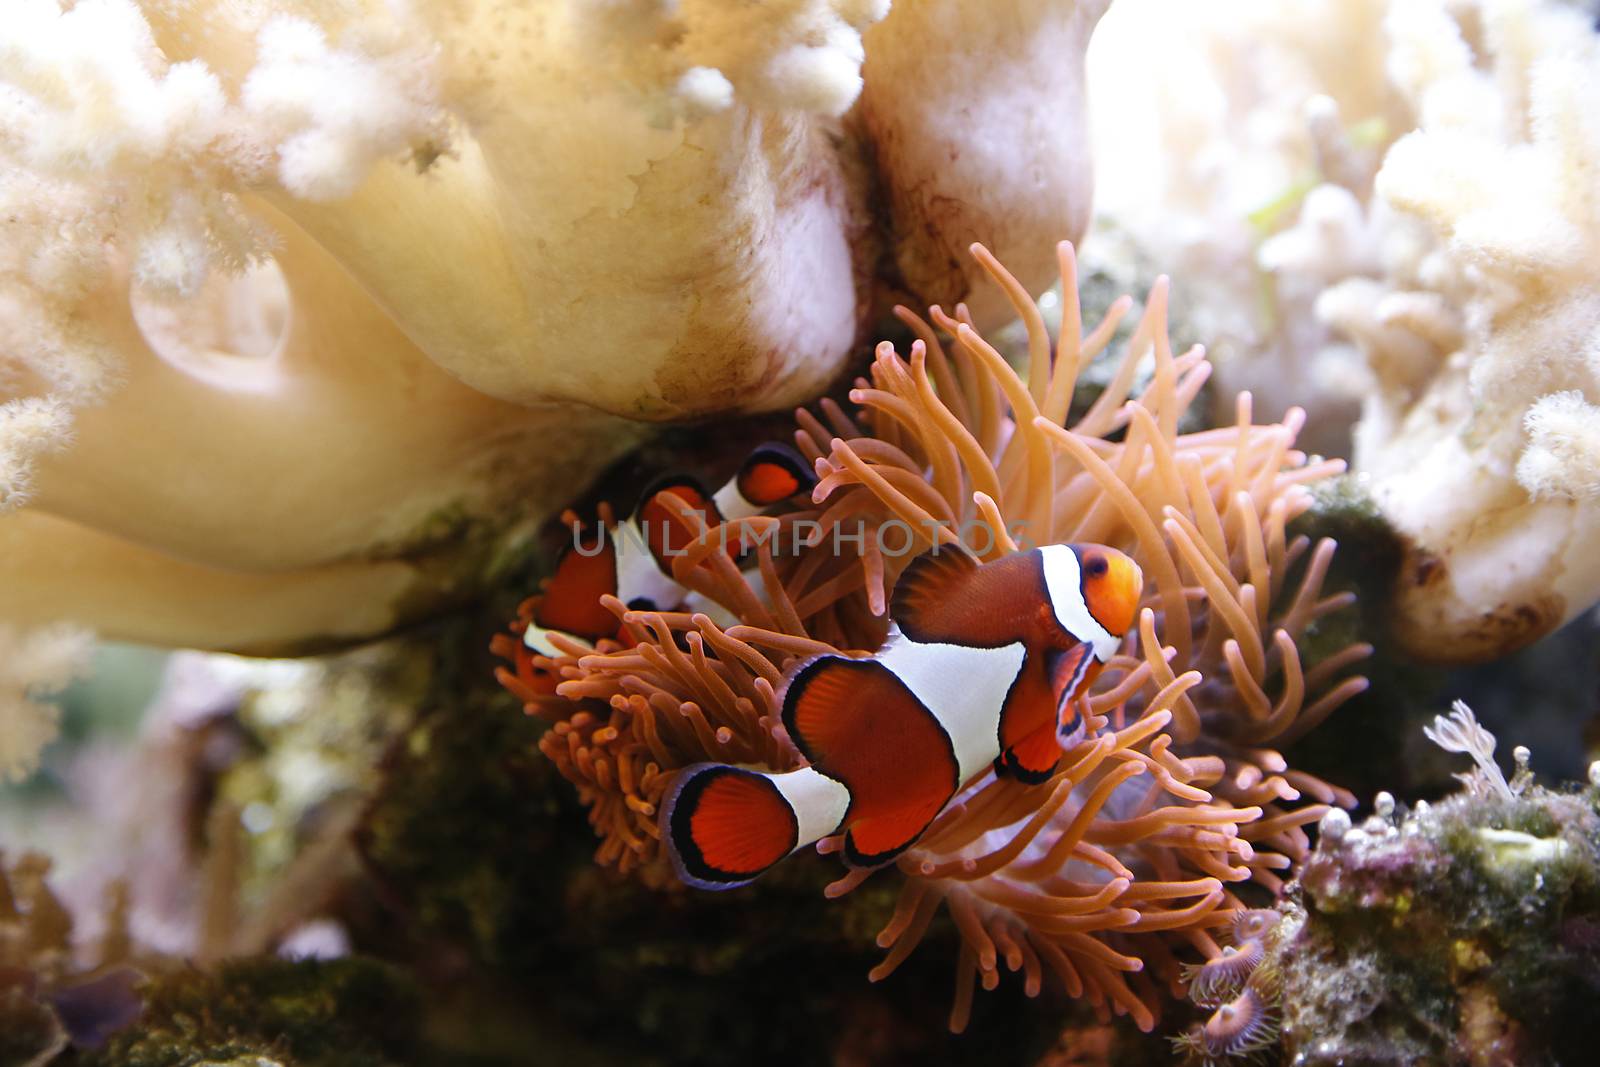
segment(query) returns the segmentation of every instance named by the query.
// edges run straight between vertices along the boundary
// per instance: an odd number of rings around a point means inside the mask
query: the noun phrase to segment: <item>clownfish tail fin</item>
[[[800,846],[815,842],[838,828],[850,803],[845,786],[810,768],[776,774],[705,762],[684,768],[668,791],[661,812],[662,837],[675,870],[684,883],[700,889],[721,890],[748,884]]]

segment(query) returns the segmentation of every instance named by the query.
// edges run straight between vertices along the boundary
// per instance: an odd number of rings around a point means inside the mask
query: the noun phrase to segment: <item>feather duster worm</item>
[[[813,507],[706,528],[672,567],[676,581],[739,618],[725,629],[704,614],[631,612],[613,600],[620,639],[549,660],[525,653],[511,634],[496,640],[496,651],[522,665],[500,678],[552,727],[541,746],[581,790],[602,843],[598,859],[657,883],[671,880],[655,819],[674,770],[706,759],[785,771],[803,762],[779,724],[777,697],[788,664],[815,653],[877,649],[887,632],[886,607],[898,573],[922,548],[959,539],[985,561],[1033,544],[1091,540],[1127,551],[1149,579],[1135,639],[1107,666],[1089,699],[1090,720],[1049,780],[1036,786],[986,773],[975,777],[896,864],[905,880],[898,908],[878,940],[889,953],[871,976],[882,979],[911,953],[942,903],[963,937],[952,1029],[966,1025],[974,979],[993,989],[1003,962],[1036,994],[1047,971],[1099,1008],[1151,1028],[1166,988],[1182,988],[1178,951],[1208,959],[1223,955],[1209,932],[1244,907],[1235,889],[1250,881],[1269,888],[1308,844],[1301,827],[1349,795],[1288,767],[1272,746],[1292,740],[1366,685],[1338,675],[1371,650],[1356,644],[1307,669],[1296,646],[1306,628],[1347,601],[1320,593],[1334,544],[1290,537],[1286,527],[1310,502],[1305,485],[1343,469],[1293,450],[1301,415],[1259,426],[1242,395],[1234,424],[1192,434],[1177,429],[1211,370],[1200,348],[1174,356],[1166,334],[1166,279],[1158,281],[1107,389],[1068,427],[1079,372],[1108,346],[1131,303],[1124,297],[1092,331],[1083,330],[1071,246],[1061,245],[1065,318],[1055,346],[1027,292],[979,245],[973,252],[1027,324],[1030,360],[1024,379],[973,328],[965,312],[898,313],[916,335],[907,359],[885,343],[851,397],[856,416],[825,400],[818,415],[801,410],[796,442],[819,474]],[[526,684],[533,665],[563,678],[553,696]],[[748,574],[722,547],[733,542],[756,545]],[[828,890],[845,893],[870,874],[854,869]],[[512,631],[520,634],[537,603],[530,600]],[[1149,358],[1149,381],[1129,399]]]

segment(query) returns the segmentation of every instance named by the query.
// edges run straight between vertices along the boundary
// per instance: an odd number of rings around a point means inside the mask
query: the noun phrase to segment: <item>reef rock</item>
[[[1464,792],[1435,805],[1420,804],[1399,820],[1375,816],[1356,828],[1340,813],[1327,816],[1319,845],[1302,869],[1268,962],[1281,982],[1282,1040],[1286,1062],[1308,1066],[1418,1063],[1478,1065],[1586,1062],[1590,1015],[1600,988],[1600,788],[1599,784],[1566,793],[1529,785],[1516,792],[1491,789]]]

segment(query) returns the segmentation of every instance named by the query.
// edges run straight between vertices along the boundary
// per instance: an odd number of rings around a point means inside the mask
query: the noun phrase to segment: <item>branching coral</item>
[[[1158,283],[1109,387],[1070,429],[1064,427],[1079,371],[1110,342],[1127,300],[1087,333],[1080,321],[1071,246],[1060,251],[1067,316],[1055,347],[1025,289],[981,246],[975,256],[1028,326],[1030,361],[1024,379],[974,330],[965,308],[931,314],[956,347],[915,314],[899,311],[918,337],[907,360],[886,344],[852,396],[857,416],[824,401],[821,419],[802,410],[796,441],[818,469],[815,508],[709,529],[672,568],[679,581],[730,610],[741,623],[725,630],[704,615],[617,612],[634,647],[569,648],[557,662],[531,656],[510,634],[495,642],[502,656],[560,671],[558,696],[541,695],[509,669],[500,677],[552,726],[541,744],[589,802],[604,862],[665,880],[654,815],[674,769],[705,759],[787,769],[799,760],[777,723],[775,697],[786,663],[815,652],[875,648],[886,632],[885,606],[899,569],[935,539],[961,538],[986,559],[1031,542],[1100,541],[1131,553],[1149,578],[1137,643],[1110,663],[1090,703],[1094,721],[1049,782],[1033,788],[986,773],[973,781],[897,864],[906,881],[895,916],[878,940],[890,953],[872,976],[884,977],[913,950],[940,904],[947,904],[964,939],[953,1027],[965,1025],[974,976],[992,989],[1002,961],[1037,992],[1047,971],[1100,1007],[1152,1026],[1164,983],[1179,983],[1176,951],[1221,952],[1206,929],[1227,922],[1246,880],[1276,888],[1276,874],[1307,849],[1302,826],[1348,796],[1288,767],[1272,746],[1301,734],[1366,683],[1338,675],[1370,650],[1357,644],[1309,667],[1301,662],[1296,639],[1346,598],[1319,593],[1334,545],[1287,538],[1284,525],[1309,504],[1305,484],[1341,469],[1340,462],[1310,462],[1292,447],[1299,417],[1257,426],[1243,396],[1233,426],[1180,435],[1176,425],[1210,372],[1201,350],[1173,356],[1166,335],[1166,281]],[[757,542],[758,582],[746,579],[721,547],[737,537]],[[868,874],[855,870],[829,890],[846,893]],[[1129,401],[1139,371],[1153,355],[1150,381]]]
[[[22,631],[0,624],[0,781],[27,776],[36,766],[41,749],[56,737],[58,710],[47,700],[87,667],[93,640],[86,632],[65,626],[45,627]]]
[[[815,394],[834,375],[887,294],[960,300],[973,280],[950,250],[978,237],[1010,251],[1039,230],[1082,231],[1089,180],[1081,126],[1082,51],[1106,0],[1053,4],[1024,0],[969,9],[952,1],[806,0],[756,5],[575,0],[531,5],[482,0],[364,4],[18,0],[0,51],[0,502],[33,504],[0,525],[0,576],[11,621],[88,620],[112,636],[256,651],[371,636],[462,596],[525,543],[530,527],[638,437],[637,423],[784,406]]]
[[[1593,191],[1600,141],[1590,114],[1600,67],[1600,41],[1579,11],[1551,4],[1469,6],[1470,19],[1431,9],[1391,20],[1393,75],[1421,115],[1419,128],[1394,145],[1377,178],[1377,191],[1395,208],[1422,221],[1439,240],[1430,277],[1412,288],[1441,293],[1458,332],[1439,343],[1423,324],[1401,341],[1430,348],[1432,358],[1406,388],[1385,390],[1365,415],[1355,459],[1374,476],[1374,495],[1396,526],[1418,543],[1402,576],[1401,635],[1419,652],[1448,660],[1492,654],[1531,641],[1600,598],[1600,571],[1589,548],[1597,528],[1594,455],[1600,424],[1593,402],[1600,394],[1593,355],[1600,332],[1600,214]],[[1390,347],[1382,336],[1362,335],[1376,363]]]
[[[1412,544],[1396,590],[1395,635],[1415,655],[1444,662],[1490,658],[1530,642],[1600,599],[1600,573],[1585,546],[1594,534],[1599,422],[1593,353],[1599,313],[1594,280],[1600,236],[1593,189],[1600,147],[1589,113],[1600,56],[1591,16],[1555,0],[1364,0],[1358,3],[1305,2],[1265,6],[1249,19],[1197,19],[1156,37],[1174,74],[1145,89],[1167,104],[1158,128],[1190,138],[1191,149],[1133,182],[1107,182],[1128,200],[1106,205],[1154,255],[1170,247],[1209,267],[1218,307],[1238,309],[1219,360],[1230,382],[1318,382],[1323,395],[1344,401],[1319,407],[1313,439],[1340,450],[1354,400],[1362,401],[1352,457],[1386,519]],[[1144,162],[1115,134],[1142,128],[1123,114],[1096,134],[1101,157],[1118,175]],[[1150,0],[1121,11],[1145,53]],[[1114,54],[1135,38],[1107,21]],[[1093,61],[1112,78],[1118,66],[1112,54]],[[1250,47],[1251,62],[1229,62]]]
[[[1368,216],[1371,182],[1384,146],[1411,124],[1406,107],[1385,90],[1382,47],[1385,0],[1302,0],[1233,6],[1223,18],[1210,8],[1177,0],[1123,0],[1110,12],[1090,52],[1091,117],[1102,231],[1123,232],[1141,254],[1184,278],[1186,297],[1177,318],[1207,343],[1225,396],[1248,387],[1268,416],[1301,404],[1311,412],[1307,435],[1315,448],[1342,454],[1368,380],[1356,348],[1313,314],[1316,299],[1329,283],[1373,271],[1383,251],[1377,226]]]

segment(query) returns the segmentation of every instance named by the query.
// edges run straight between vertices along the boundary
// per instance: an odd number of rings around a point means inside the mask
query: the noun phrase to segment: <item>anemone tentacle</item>
[[[545,661],[506,635],[496,650],[560,674],[555,695],[536,693],[505,669],[504,681],[553,726],[541,746],[581,791],[602,844],[599,859],[659,884],[671,881],[653,818],[675,769],[708,759],[786,770],[802,764],[776,713],[784,671],[796,660],[822,651],[872,652],[886,636],[885,609],[900,572],[921,549],[957,539],[988,560],[1030,544],[1093,540],[1127,551],[1150,578],[1136,628],[1087,697],[1086,727],[1049,780],[1034,787],[986,772],[975,777],[896,864],[903,884],[899,905],[877,940],[888,953],[870,977],[884,979],[913,951],[941,904],[949,910],[963,943],[951,1028],[967,1024],[974,980],[993,989],[1003,964],[1037,994],[1047,973],[1101,1010],[1152,1028],[1165,996],[1199,974],[1222,975],[1230,966],[1214,932],[1250,915],[1243,886],[1278,890],[1282,871],[1307,851],[1304,827],[1350,794],[1288,766],[1278,750],[1366,686],[1343,672],[1371,652],[1358,643],[1308,667],[1298,649],[1306,630],[1350,600],[1321,592],[1335,544],[1290,535],[1289,524],[1311,504],[1307,485],[1343,469],[1294,450],[1301,414],[1257,424],[1249,395],[1239,397],[1231,424],[1197,432],[1179,432],[1211,372],[1202,349],[1173,353],[1166,326],[1168,281],[1159,278],[1103,392],[1070,421],[1081,372],[1107,349],[1130,302],[1116,301],[1098,327],[1083,329],[1072,246],[1059,246],[1066,307],[1055,342],[1025,290],[980,246],[973,252],[1028,327],[1029,368],[1021,375],[973,327],[965,309],[896,312],[916,336],[905,356],[886,342],[850,394],[852,413],[829,401],[797,414],[796,444],[819,476],[812,505],[729,530],[707,526],[681,502],[673,504],[700,535],[674,566],[674,578],[740,619],[726,629],[704,614],[631,612],[613,601],[621,639]],[[746,533],[761,533],[752,570],[742,571],[714,546]],[[869,876],[853,870],[827,889],[841,896]],[[890,526],[911,551],[888,551]],[[1179,956],[1211,962],[1186,971]],[[1236,957],[1251,939],[1234,934]]]

